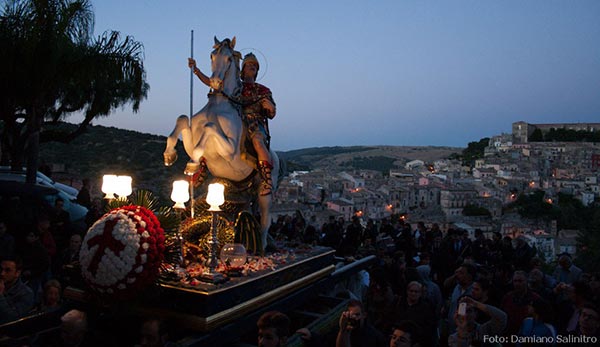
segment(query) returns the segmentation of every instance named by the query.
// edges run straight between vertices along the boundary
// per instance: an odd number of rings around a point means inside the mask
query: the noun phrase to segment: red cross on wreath
[[[165,241],[164,236],[164,230],[160,227],[160,223],[152,211],[142,206],[129,205],[120,207],[112,210],[99,219],[88,231],[84,239],[80,253],[80,261],[83,277],[90,289],[102,295],[109,295],[116,298],[125,299],[136,295],[155,280],[161,263],[164,258]],[[115,258],[104,256],[112,252]],[[107,264],[101,271],[100,264]]]
[[[125,245],[112,236],[113,227],[118,223],[118,218],[114,218],[113,220],[106,220],[102,234],[93,237],[87,241],[88,247],[91,248],[97,245],[99,246],[92,259],[88,268],[91,273],[95,276],[102,258],[105,254],[107,249],[111,250],[115,255],[119,256],[121,251],[125,249]]]

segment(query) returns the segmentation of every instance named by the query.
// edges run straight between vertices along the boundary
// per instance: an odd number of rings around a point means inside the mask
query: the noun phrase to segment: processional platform
[[[122,304],[121,310],[127,310],[134,314],[161,316],[176,322],[178,326],[198,332],[209,332],[220,326],[230,323],[296,292],[306,288],[332,274],[335,269],[335,250],[327,247],[315,246],[305,249],[296,249],[284,256],[276,256],[273,267],[249,272],[248,275],[231,277],[224,283],[216,284],[194,281],[194,285],[183,282],[158,280],[156,290],[143,299]],[[87,296],[83,290],[70,287],[66,289],[66,298],[81,302]]]

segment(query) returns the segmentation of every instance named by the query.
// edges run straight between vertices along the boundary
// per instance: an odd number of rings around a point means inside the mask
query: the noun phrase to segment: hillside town
[[[482,158],[476,160],[473,166],[464,166],[459,159],[442,159],[431,162],[416,160],[403,163],[403,167],[391,170],[387,173],[370,170],[359,170],[339,172],[330,172],[321,169],[310,171],[297,171],[284,178],[275,199],[274,214],[279,216],[292,215],[298,211],[319,228],[332,216],[348,221],[354,216],[360,217],[364,225],[370,220],[378,224],[388,222],[391,216],[399,216],[405,222],[413,224],[423,222],[429,227],[436,223],[443,230],[458,228],[468,231],[471,239],[476,229],[482,230],[491,239],[491,232],[499,232],[504,236],[515,238],[522,236],[548,261],[554,260],[558,254],[567,253],[576,256],[576,241],[578,230],[558,229],[556,221],[530,220],[521,218],[517,213],[504,213],[503,208],[516,200],[518,195],[540,190],[545,193],[544,199],[549,203],[557,202],[559,193],[570,194],[587,206],[600,196],[600,148],[597,143],[585,142],[529,142],[529,138],[536,130],[546,132],[556,129],[563,129],[594,132],[600,129],[600,123],[554,124],[531,124],[516,121],[512,126],[512,133],[492,136]],[[490,212],[488,216],[468,216],[462,213],[469,207],[480,207]]]

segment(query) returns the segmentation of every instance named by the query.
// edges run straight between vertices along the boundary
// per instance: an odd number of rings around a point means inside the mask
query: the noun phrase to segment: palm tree
[[[95,118],[109,115],[112,109],[131,103],[134,112],[138,111],[140,103],[147,95],[149,89],[143,65],[143,46],[130,37],[121,40],[118,32],[107,32],[96,39],[92,39],[94,17],[90,2],[86,0],[6,0],[0,16],[0,59],[0,118],[3,122],[1,164],[20,168],[27,157],[28,182],[34,182],[40,139],[68,142],[83,132],[88,124]],[[76,131],[68,134],[43,133],[43,122],[58,122],[75,112],[83,112],[84,119]]]

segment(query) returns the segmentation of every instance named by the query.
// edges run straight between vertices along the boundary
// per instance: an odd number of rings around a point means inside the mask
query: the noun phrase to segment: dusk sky
[[[512,122],[521,120],[532,123],[600,122],[600,0],[488,1],[484,0],[462,1],[284,1],[92,0],[96,17],[95,34],[114,29],[144,44],[147,79],[151,89],[138,114],[132,114],[131,107],[115,111],[110,117],[94,123],[162,135],[170,133],[179,114],[189,114],[189,71],[186,58],[190,55],[190,31],[194,29],[194,55],[201,70],[210,76],[209,56],[215,34],[219,40],[237,36],[236,49],[246,53],[253,50],[261,60],[260,82],[271,89],[277,105],[277,117],[270,122],[273,149],[281,150],[326,146],[373,145],[428,145],[465,147],[468,142],[510,131]],[[205,105],[208,88],[196,79],[194,83],[194,113]]]

